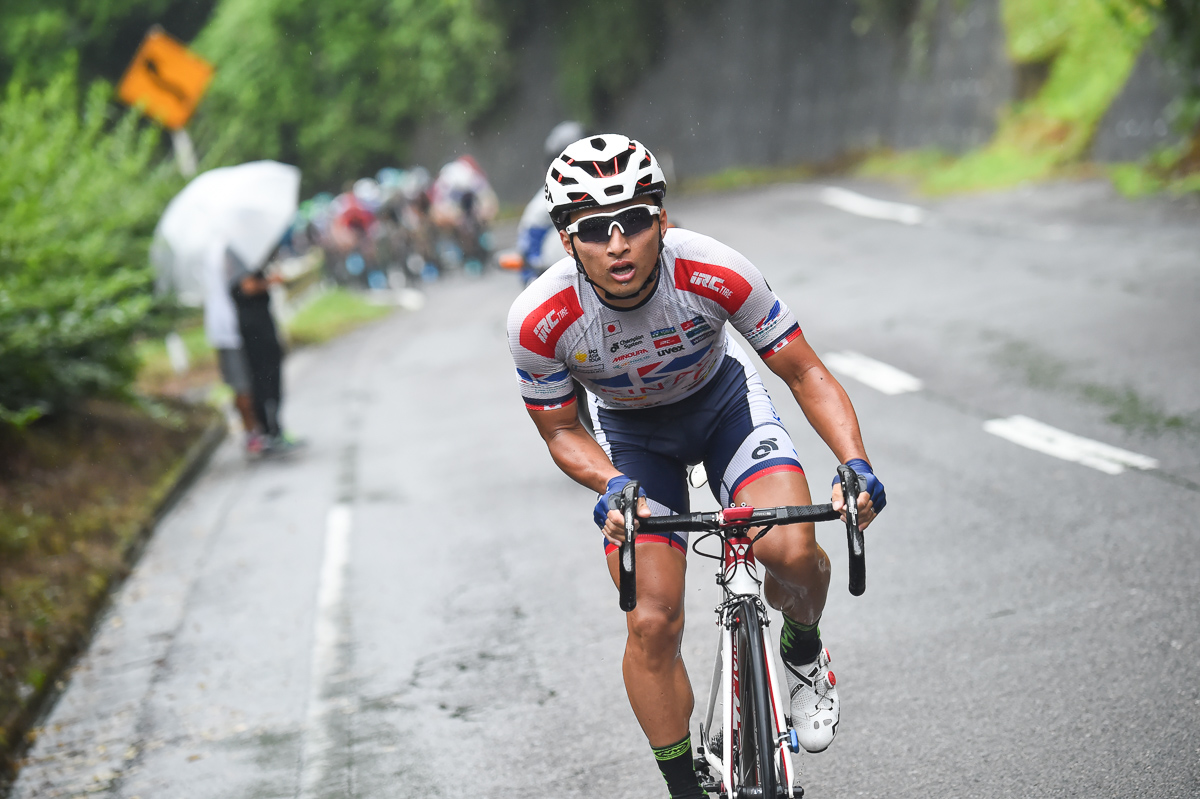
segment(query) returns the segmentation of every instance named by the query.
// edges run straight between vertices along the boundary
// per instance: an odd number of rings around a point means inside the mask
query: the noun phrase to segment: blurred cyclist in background
[[[459,257],[463,266],[468,272],[479,274],[491,251],[489,227],[499,209],[498,200],[483,170],[471,155],[463,155],[442,167],[430,190],[432,217],[441,233],[446,252],[442,261],[452,261]]]
[[[544,186],[540,186],[524,209],[518,226],[516,248],[523,261],[521,276],[524,285],[528,285],[550,266],[565,256],[565,252],[557,235],[548,235],[555,229],[545,202]],[[582,124],[575,121],[564,121],[555,126],[550,132],[543,145],[545,159],[544,168],[548,169],[553,160],[570,144],[584,137],[586,132]]]

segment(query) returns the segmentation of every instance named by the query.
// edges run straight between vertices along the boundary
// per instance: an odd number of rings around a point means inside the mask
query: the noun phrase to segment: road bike
[[[706,711],[702,720],[695,764],[701,785],[710,795],[734,799],[773,799],[803,796],[803,788],[795,783],[790,752],[800,752],[800,744],[780,692],[772,645],[766,630],[770,622],[761,592],[762,581],[751,546],[776,526],[839,519],[831,504],[769,508],[733,507],[718,511],[638,519],[634,518],[639,485],[633,480],[624,489],[618,504],[625,517],[626,539],[619,549],[620,607],[630,613],[637,606],[635,544],[638,532],[703,532],[692,544],[693,552],[720,561],[717,579],[724,596],[715,610],[720,635]],[[849,559],[849,591],[857,597],[865,591],[865,558],[863,534],[859,529],[857,504],[846,502],[846,524]],[[858,475],[847,465],[837,467],[844,497],[856,498],[860,492]],[[715,536],[723,543],[721,556],[700,551],[700,542]],[[718,723],[714,724],[718,706],[722,709]]]

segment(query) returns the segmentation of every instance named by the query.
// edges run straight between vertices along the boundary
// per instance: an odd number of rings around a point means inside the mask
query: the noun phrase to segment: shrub
[[[148,249],[153,228],[167,200],[181,183],[161,157],[159,129],[140,123],[137,112],[129,112],[114,122],[110,114],[111,87],[96,81],[82,98],[69,68],[41,89],[30,89],[15,81],[9,84],[0,105],[0,307],[0,422],[19,426],[85,396],[123,393],[137,369],[131,342],[134,333],[145,328],[156,308]]]

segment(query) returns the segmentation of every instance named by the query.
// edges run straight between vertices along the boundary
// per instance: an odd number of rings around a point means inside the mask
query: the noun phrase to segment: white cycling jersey
[[[772,291],[759,271],[742,255],[708,236],[676,228],[666,231],[658,283],[649,296],[635,308],[617,308],[603,302],[569,257],[559,261],[528,287],[513,303],[508,318],[509,346],[516,365],[521,393],[529,409],[548,411],[574,402],[572,376],[594,394],[600,406],[610,410],[653,407],[678,401],[707,384],[727,350],[738,345],[723,332],[727,320],[765,360],[801,334],[793,313]]]

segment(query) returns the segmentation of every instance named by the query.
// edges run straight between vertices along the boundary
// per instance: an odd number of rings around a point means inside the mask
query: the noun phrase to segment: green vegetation
[[[1153,16],[1130,0],[1063,0],[1051,4],[1040,0],[1004,0],[1002,6],[1010,57],[1021,69],[1028,98],[1014,104],[1003,116],[991,144],[958,159],[932,151],[894,156],[885,153],[868,160],[863,167],[865,174],[919,177],[922,189],[932,194],[1011,186],[1026,181],[1046,178],[1078,162],[1088,148],[1096,127],[1125,82],[1154,23]]]
[[[1187,415],[1167,414],[1156,401],[1142,396],[1131,386],[1116,388],[1098,383],[1076,380],[1070,376],[1071,366],[1032,344],[1020,341],[1005,340],[993,355],[995,362],[1020,374],[1028,386],[1042,390],[1066,392],[1088,403],[1108,411],[1106,421],[1131,432],[1139,432],[1155,436],[1173,432],[1200,433],[1200,410]]]
[[[138,540],[185,466],[184,454],[214,418],[209,410],[176,406],[171,410],[181,423],[167,427],[138,408],[122,402],[92,400],[22,431],[0,427],[0,773],[19,732],[29,723],[49,680],[57,676],[84,640],[111,583],[125,574],[127,552]]]
[[[811,179],[814,174],[814,169],[806,165],[787,167],[733,167],[714,174],[688,179],[681,187],[682,193],[687,194],[728,191],[778,183],[800,181]]]
[[[289,338],[296,345],[320,344],[392,312],[392,307],[372,304],[358,294],[341,289],[334,289],[323,294],[300,310],[288,323],[287,330]]]
[[[505,76],[503,29],[485,15],[476,0],[444,0],[434,3],[411,0],[367,0],[349,5],[321,0],[222,0],[194,47],[217,65],[217,73],[194,124],[198,145],[211,165],[270,157],[302,166],[306,186],[338,189],[345,179],[404,161],[406,136],[421,119],[437,112],[466,125],[491,107]]]
[[[147,257],[150,234],[165,203],[182,182],[161,159],[157,130],[139,126],[137,115],[131,112],[114,121],[109,111],[110,86],[97,81],[81,99],[70,72],[62,72],[43,89],[27,89],[17,81],[10,84],[0,107],[0,246],[0,421],[19,426],[87,396],[123,394],[137,369],[130,342],[136,332],[154,328],[153,274]]]

